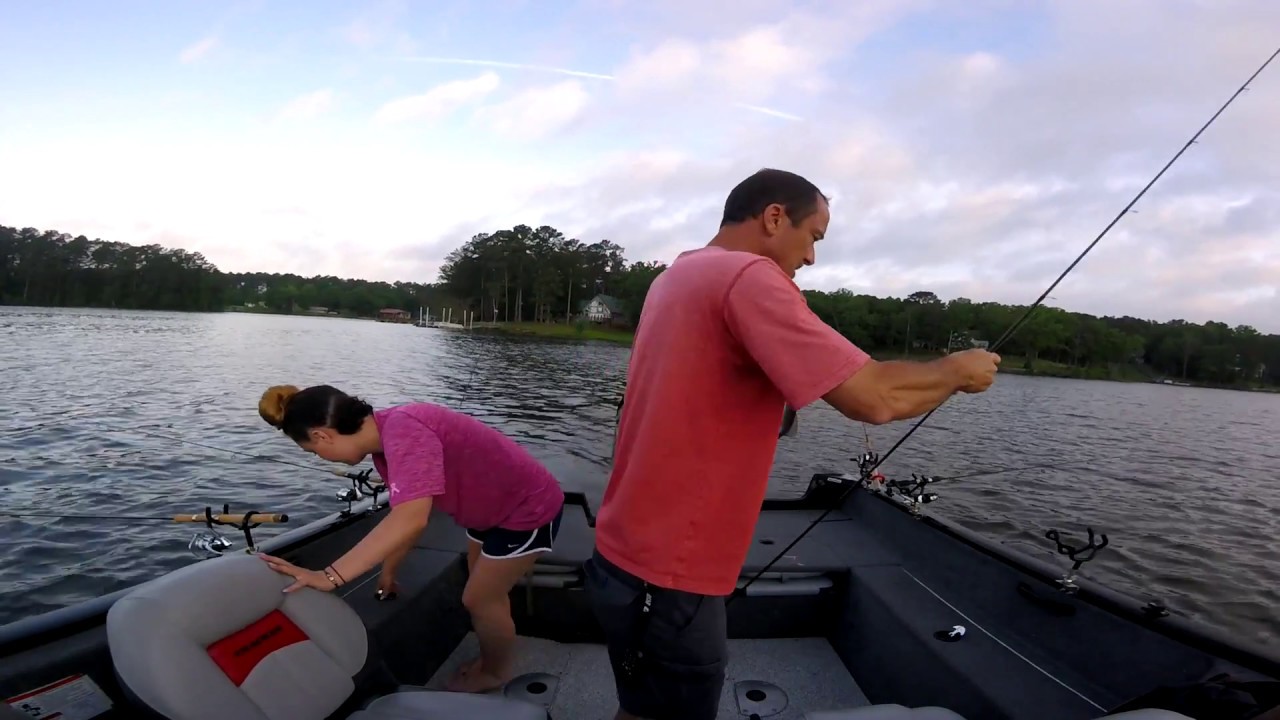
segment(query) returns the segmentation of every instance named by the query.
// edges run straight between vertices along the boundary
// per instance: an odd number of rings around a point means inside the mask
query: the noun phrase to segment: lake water
[[[255,403],[267,385],[331,383],[377,405],[429,399],[473,414],[518,439],[553,470],[567,489],[582,489],[597,503],[607,478],[615,402],[623,386],[629,349],[601,343],[548,342],[344,319],[251,315],[0,308],[0,483],[5,499],[0,512],[165,515],[202,512],[206,505],[289,512],[293,528],[339,509],[333,494],[344,482],[259,419]],[[1280,396],[1190,388],[1004,376],[984,395],[954,397],[885,464],[890,477],[916,472],[940,475],[1076,460],[1074,468],[1040,469],[936,484],[940,497],[928,510],[1058,563],[1043,533],[1052,526],[1079,541],[1087,524],[1110,535],[1111,544],[1082,573],[1138,597],[1160,599],[1175,611],[1258,643],[1280,642],[1280,566],[1277,476]],[[193,561],[186,547],[193,527],[163,523],[0,517],[0,624],[114,591]],[[781,497],[801,492],[813,472],[853,470],[849,458],[865,449],[863,430],[820,403],[800,413],[799,435],[781,440],[770,493]],[[884,452],[908,427],[902,423],[869,429],[872,446]],[[309,470],[200,447],[191,442],[262,454],[316,468]]]

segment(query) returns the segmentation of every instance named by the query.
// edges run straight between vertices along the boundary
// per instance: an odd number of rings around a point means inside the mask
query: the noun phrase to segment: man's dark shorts
[[[626,572],[597,553],[584,565],[589,603],[604,632],[621,708],[633,716],[666,720],[714,720],[720,701],[727,659],[727,635],[724,597],[701,595],[653,586]],[[643,612],[647,598],[650,612]]]

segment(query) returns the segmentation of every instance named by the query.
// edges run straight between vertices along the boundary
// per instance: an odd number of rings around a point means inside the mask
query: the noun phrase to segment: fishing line
[[[1279,47],[1254,72],[1173,156],[1164,166],[1137,194],[1034,302],[997,340],[990,348],[993,352],[1007,341],[1026,321],[1032,313],[1057,286],[1120,220],[1146,193],[1201,135],[1248,87],[1251,82],[1280,54]],[[841,506],[850,493],[859,486],[853,482],[833,505],[826,510],[758,572],[741,588],[737,588],[726,604],[741,594],[789,551],[833,510]],[[939,404],[923,416],[871,466],[872,472],[885,462],[943,404]]]
[[[118,515],[90,515],[43,513],[17,513],[0,511],[0,517],[21,518],[45,518],[68,519],[77,519],[105,521],[122,521],[126,522],[147,521],[156,521],[173,522],[173,516],[140,516]]]
[[[1099,458],[1081,458],[1074,460],[1049,462],[1022,466],[990,469],[949,476],[933,476],[932,480],[937,481],[966,479],[983,476],[993,475],[1037,469],[1057,469],[1070,467],[1077,464],[1086,463],[1099,463],[1131,456],[1130,452],[1125,453]]]
[[[176,442],[237,455],[253,459],[269,461],[302,469],[319,472],[332,473],[332,471],[269,456],[201,443],[176,436],[135,429],[127,430],[115,428],[107,428],[116,432],[125,433],[135,433],[160,439],[164,439]]]

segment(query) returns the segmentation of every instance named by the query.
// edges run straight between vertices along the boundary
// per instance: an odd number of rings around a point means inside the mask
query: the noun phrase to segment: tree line
[[[216,311],[239,307],[286,313],[323,312],[368,318],[382,308],[429,309],[435,317],[448,307],[456,319],[470,311],[478,321],[521,322],[564,322],[577,317],[584,303],[599,293],[615,297],[629,318],[637,318],[652,280],[666,267],[662,263],[626,261],[624,248],[608,239],[586,244],[548,226],[520,226],[476,235],[447,256],[435,282],[387,282],[275,273],[223,273],[200,254],[154,245],[137,246],[33,229],[0,227],[0,304],[198,311]],[[1221,323],[1157,322],[1130,317],[1099,317],[1042,306],[1000,350],[1007,368],[1073,376],[1126,379],[1149,378],[1233,386],[1280,386],[1280,335],[1262,335],[1255,328]],[[920,291],[903,298],[883,298],[841,290],[832,292],[804,291],[812,310],[827,323],[877,356],[933,355],[995,341],[1027,308],[959,298],[944,302],[931,292]]]

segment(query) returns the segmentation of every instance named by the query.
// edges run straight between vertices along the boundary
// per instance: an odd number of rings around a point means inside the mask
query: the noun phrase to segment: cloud
[[[478,119],[488,123],[495,132],[513,139],[526,141],[539,139],[565,128],[579,117],[590,101],[590,97],[580,80],[567,80],[556,84],[533,87],[520,92],[509,100],[482,108],[476,114]]]
[[[327,112],[333,107],[335,96],[334,90],[326,88],[308,93],[297,97],[287,103],[276,115],[277,120],[287,121],[294,120],[305,120],[317,117]]]
[[[219,45],[219,39],[215,36],[208,36],[186,47],[179,53],[179,61],[185,64],[190,64],[199,61],[205,57]]]
[[[497,90],[501,82],[497,73],[487,72],[474,78],[443,83],[422,94],[397,98],[386,103],[377,110],[374,117],[375,122],[381,125],[428,121],[443,117],[466,105],[476,103]]]
[[[195,78],[187,91],[232,114],[299,120],[327,113],[323,123],[246,127],[201,117],[186,99],[166,104],[153,125],[134,103],[125,119],[107,123],[82,99],[56,123],[0,123],[0,164],[16,170],[0,177],[8,224],[34,225],[134,242],[176,237],[227,270],[255,269],[428,280],[446,253],[472,235],[517,223],[547,223],[586,241],[609,237],[634,260],[665,260],[711,239],[729,188],[761,166],[802,172],[834,198],[829,236],[818,247],[818,265],[796,276],[802,287],[901,295],[924,288],[942,296],[1024,303],[1037,297],[1272,50],[1280,4],[1237,1],[1171,4],[1160,1],[1047,0],[1031,5],[998,0],[958,4],[929,0],[778,4],[769,0],[654,0],[648,4],[586,0],[552,19],[531,21],[520,39],[490,32],[501,57],[461,56],[491,19],[458,5],[425,16],[407,4],[375,6],[359,18],[340,17],[324,26],[352,31],[332,64],[333,42],[316,47],[303,72],[276,64],[253,91],[226,95],[224,82]],[[1249,323],[1275,332],[1280,265],[1280,145],[1274,142],[1274,118],[1280,117],[1280,64],[1240,97],[1052,294],[1051,304],[1085,312]],[[432,55],[402,51],[397,33],[411,33]],[[267,63],[279,59],[246,43],[244,60]],[[193,61],[217,46],[215,34],[189,49]],[[430,121],[431,133],[386,131]],[[318,89],[292,99],[280,87]]]
[[[338,29],[338,34],[346,43],[364,50],[369,50],[392,41],[403,52],[412,52],[413,42],[403,27],[405,17],[409,9],[404,0],[384,0],[369,5],[358,14]]]
[[[829,104],[802,134],[763,129],[725,133],[721,143],[685,158],[667,174],[638,173],[643,155],[622,158],[568,187],[548,188],[544,198],[568,209],[561,216],[570,232],[614,238],[636,259],[670,259],[681,249],[704,244],[715,231],[718,205],[733,184],[761,166],[779,166],[805,173],[836,197],[831,232],[818,251],[819,266],[797,276],[802,286],[902,294],[925,287],[943,295],[1026,303],[1037,297],[1267,55],[1273,40],[1257,29],[1280,21],[1280,10],[1234,5],[1229,13],[1203,6],[1184,6],[1170,19],[1167,5],[1128,3],[1124,22],[1100,31],[1084,20],[1097,4],[1054,3],[1051,14],[1059,21],[1047,47],[1018,61],[994,49],[907,55],[875,102],[839,107]],[[1273,311],[1280,275],[1280,166],[1266,118],[1280,111],[1280,66],[1233,106],[1053,293],[1056,304],[1081,311],[1198,320],[1231,317],[1279,331]],[[714,47],[728,59],[737,44],[672,41],[635,56],[618,75],[640,89],[678,94],[712,76]],[[812,57],[780,47],[766,51],[777,60],[759,87],[784,87],[823,69]],[[767,48],[792,36],[766,33],[740,46]],[[1161,26],[1155,37],[1132,29]],[[1179,47],[1174,58],[1158,48]]]

